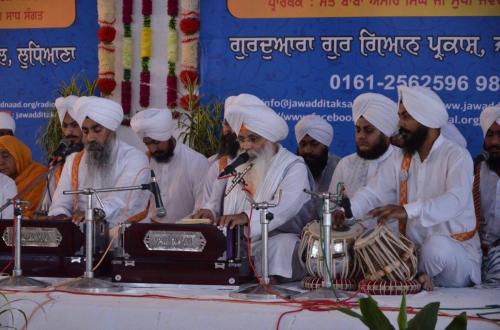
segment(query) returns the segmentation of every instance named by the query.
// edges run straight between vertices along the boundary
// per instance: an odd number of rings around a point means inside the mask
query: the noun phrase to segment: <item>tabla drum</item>
[[[385,224],[366,231],[357,239],[354,245],[354,249],[356,256],[360,263],[365,280],[370,281],[386,280],[393,281],[404,281],[411,280],[415,277],[417,270],[417,261],[415,244],[403,235],[396,236]]]
[[[363,226],[356,224],[350,227],[345,226],[345,231],[332,230],[330,234],[331,236],[330,246],[332,262],[332,279],[352,279],[357,277],[360,273],[360,268],[354,257],[354,253],[353,248],[356,238],[363,233]],[[307,224],[303,229],[301,241],[299,247],[299,259],[302,266],[310,276],[323,278],[326,274],[324,274],[324,264],[323,251],[320,242],[320,237],[322,228],[318,221],[315,220]]]

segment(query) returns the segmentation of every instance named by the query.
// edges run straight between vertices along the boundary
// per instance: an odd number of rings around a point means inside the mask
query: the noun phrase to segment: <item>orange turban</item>
[[[25,192],[22,191],[29,186],[35,179],[47,171],[46,167],[32,160],[32,154],[30,149],[23,143],[14,136],[0,136],[0,149],[4,149],[15,159],[17,175],[14,179],[21,199],[29,202],[30,203],[28,207],[22,214],[28,217],[31,217],[38,206],[43,195],[46,183],[46,180],[41,180],[29,190]]]

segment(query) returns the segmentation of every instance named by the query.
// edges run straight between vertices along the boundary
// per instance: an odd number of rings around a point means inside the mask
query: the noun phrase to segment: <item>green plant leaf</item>
[[[462,313],[454,317],[452,321],[445,329],[446,330],[463,330],[467,329],[467,319],[466,312],[462,312]]]
[[[433,302],[426,305],[417,313],[413,319],[408,322],[407,330],[427,330],[434,329],[437,322],[437,315],[439,310],[440,302]]]
[[[402,298],[401,302],[400,309],[397,320],[398,324],[400,330],[406,330],[408,325],[407,318],[406,300],[406,296],[404,292]]]
[[[369,326],[365,321],[362,315],[351,310],[352,309],[344,308],[338,308],[337,310],[352,317],[359,318],[357,319],[361,320],[368,328]]]
[[[364,298],[360,299],[360,308],[364,319],[367,325],[371,329],[376,330],[380,329],[381,330],[394,329],[394,328],[387,318],[382,312],[379,308],[376,302],[373,298],[369,296],[368,298]]]

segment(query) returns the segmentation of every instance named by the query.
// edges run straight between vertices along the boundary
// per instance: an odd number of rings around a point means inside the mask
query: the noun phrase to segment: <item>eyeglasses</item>
[[[240,144],[248,141],[248,142],[253,144],[256,143],[260,142],[262,139],[262,137],[257,135],[251,134],[247,136],[247,137],[239,135],[238,137],[238,141]]]

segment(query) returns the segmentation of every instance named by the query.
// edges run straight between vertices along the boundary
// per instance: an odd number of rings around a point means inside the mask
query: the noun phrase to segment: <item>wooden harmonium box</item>
[[[41,277],[75,277],[83,275],[85,268],[85,224],[77,225],[68,220],[21,220],[21,266],[23,275]],[[10,264],[6,271],[10,273],[14,263],[14,253],[13,220],[1,220],[0,225],[0,266],[3,268]],[[96,220],[94,227],[94,262],[97,263],[104,252],[109,241],[107,222]],[[102,274],[106,267],[105,262],[96,271],[96,275]],[[109,262],[107,268],[109,272]]]
[[[122,225],[121,229],[120,250],[111,263],[113,281],[117,282],[140,283],[165,283],[219,285],[238,285],[240,280],[239,271],[241,264],[234,260],[226,260],[227,236],[217,227],[210,224],[174,224],[139,223]]]

